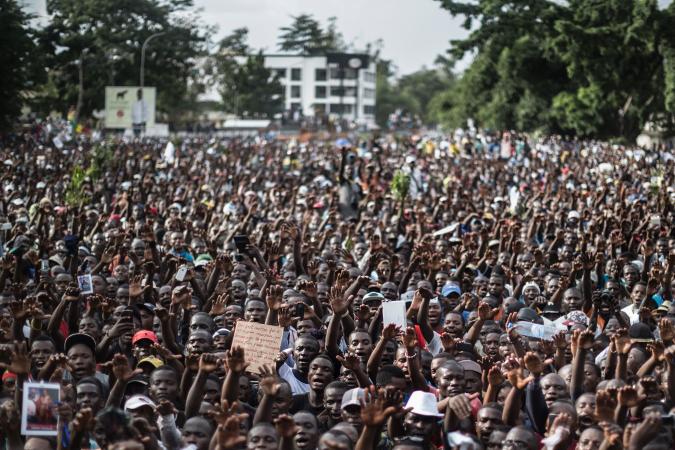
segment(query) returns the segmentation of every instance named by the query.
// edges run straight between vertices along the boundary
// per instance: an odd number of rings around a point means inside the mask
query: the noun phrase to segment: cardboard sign
[[[58,430],[58,418],[57,407],[60,400],[60,385],[57,383],[43,383],[25,382],[23,386],[23,395],[21,417],[21,432],[23,435],[36,436],[57,436]]]
[[[407,326],[406,309],[406,301],[391,301],[389,302],[385,302],[382,304],[383,308],[383,326],[387,327],[386,326],[391,323],[401,327],[401,329],[405,330]]]
[[[246,362],[250,363],[247,369],[249,372],[260,373],[260,367],[267,364],[275,365],[275,358],[280,354],[280,347],[283,335],[283,328],[278,326],[266,325],[255,322],[248,322],[241,320],[236,322],[232,346],[239,346],[244,349]]]

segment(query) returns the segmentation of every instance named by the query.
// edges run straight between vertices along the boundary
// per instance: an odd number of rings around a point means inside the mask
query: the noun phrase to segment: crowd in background
[[[488,138],[459,130],[452,136],[363,136],[337,142],[194,137],[175,142],[146,139],[92,139],[70,134],[64,124],[43,123],[1,139],[0,237],[2,241],[0,284],[0,435],[6,449],[361,449],[625,449],[666,450],[674,448],[675,366],[675,305],[671,305],[675,264],[675,160],[670,150],[648,151],[597,142],[505,134]],[[58,437],[21,436],[22,385],[27,381],[55,382],[61,385]],[[238,321],[251,321],[284,328],[278,356],[261,370],[249,370],[246,352],[232,343]],[[405,300],[407,325],[384,323],[383,304]],[[77,280],[91,274],[91,294]]]

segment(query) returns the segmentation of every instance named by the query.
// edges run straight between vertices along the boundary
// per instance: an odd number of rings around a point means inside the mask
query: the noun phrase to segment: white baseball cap
[[[150,407],[154,409],[156,408],[156,404],[148,397],[144,395],[134,395],[125,402],[124,409],[126,411],[134,410],[142,407],[146,406]]]
[[[353,388],[346,391],[343,395],[341,406],[341,410],[349,406],[361,406],[361,402],[364,398],[364,389],[360,388]]]

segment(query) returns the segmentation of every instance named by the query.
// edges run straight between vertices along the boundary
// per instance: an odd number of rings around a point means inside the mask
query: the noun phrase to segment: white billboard
[[[145,128],[154,126],[155,120],[156,88],[152,87],[144,87],[141,91],[141,88],[136,86],[107,86],[105,89],[105,124],[106,128],[119,128],[124,129],[137,127],[140,128],[143,123]]]

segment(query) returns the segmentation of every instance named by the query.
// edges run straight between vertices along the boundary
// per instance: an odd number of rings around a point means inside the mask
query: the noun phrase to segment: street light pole
[[[80,115],[83,102],[84,80],[83,60],[89,49],[85,47],[81,52],[79,63],[79,86],[77,103],[75,115],[75,122],[78,123]]]
[[[144,76],[145,54],[147,46],[151,40],[162,35],[166,34],[166,32],[159,32],[153,34],[146,38],[142,45],[141,51],[140,72],[140,87],[143,88],[144,86]]]

